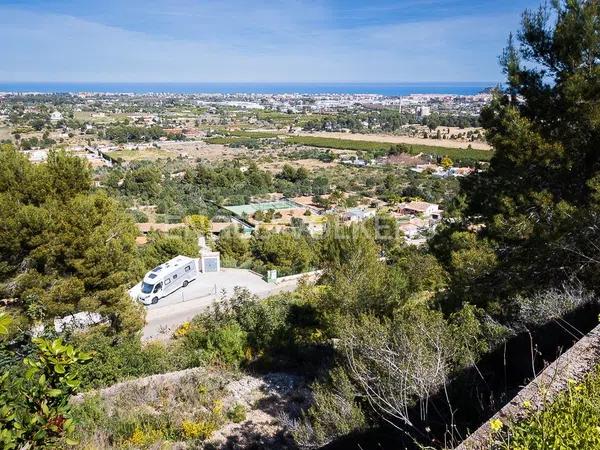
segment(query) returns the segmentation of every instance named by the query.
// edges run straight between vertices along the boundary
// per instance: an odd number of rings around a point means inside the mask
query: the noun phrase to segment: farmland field
[[[11,139],[12,137],[11,133],[11,129],[9,127],[1,126],[0,127],[0,140]]]
[[[379,153],[387,152],[391,147],[399,144],[394,142],[374,141],[333,137],[288,135],[279,133],[242,130],[222,131],[222,136],[215,136],[204,140],[208,143],[225,145],[250,143],[259,139],[274,138],[278,137],[286,143],[332,149],[372,152]],[[414,155],[422,153],[437,156],[447,156],[454,160],[465,160],[490,161],[494,151],[474,148],[468,148],[469,144],[464,144],[464,148],[457,147],[455,141],[452,147],[410,143],[405,145],[409,153]]]
[[[386,151],[396,144],[392,143],[343,139],[319,137],[307,136],[292,136],[285,139],[288,143],[335,149],[343,149],[359,151],[368,151],[375,152]],[[464,148],[452,148],[440,146],[434,146],[414,144],[405,144],[410,154],[424,153],[439,156],[447,156],[452,159],[471,159],[481,161],[489,161],[493,155],[493,151]]]
[[[176,156],[171,152],[160,149],[152,148],[145,148],[147,149],[135,150],[121,150],[106,152],[107,155],[118,160],[129,161],[154,160],[163,159]]]

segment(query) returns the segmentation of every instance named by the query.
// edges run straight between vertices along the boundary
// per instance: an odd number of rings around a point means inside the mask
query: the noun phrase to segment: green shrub
[[[0,376],[0,447],[4,449],[29,448],[55,448],[57,443],[64,439],[67,444],[71,443],[70,438],[74,431],[75,425],[72,417],[69,399],[79,389],[78,369],[81,364],[91,357],[69,345],[64,345],[60,339],[52,341],[38,337],[32,341],[36,347],[32,355],[25,358],[19,364]],[[0,312],[0,322],[5,323],[6,316]],[[4,333],[6,327],[2,326],[0,334]]]
[[[248,334],[248,340],[251,347],[257,352],[263,352],[280,348],[285,347],[290,336],[288,333],[287,318],[289,311],[289,305],[285,298],[281,296],[260,301],[247,297],[238,297],[234,299],[236,320],[240,323],[242,327]]]
[[[356,392],[350,380],[342,368],[336,368],[330,372],[330,377],[327,383],[317,383],[313,385],[314,402],[302,419],[292,430],[292,435],[297,444],[301,447],[311,447],[324,445],[340,437],[365,427],[366,423],[365,415],[355,400]]]
[[[236,321],[232,321],[224,324],[214,324],[210,326],[199,324],[182,338],[183,346],[183,350],[186,354],[187,358],[186,363],[189,366],[220,363],[230,366],[237,366],[245,359],[245,350],[247,347],[247,334]]]
[[[133,209],[128,209],[128,211],[132,216],[136,223],[144,223],[149,221],[148,216],[142,211],[141,210],[132,208]]]
[[[314,306],[308,301],[303,299],[297,294],[284,293],[260,301],[246,290],[237,289],[231,298],[221,301],[211,310],[195,318],[194,322],[197,327],[211,328],[224,325],[232,322],[237,323],[246,334],[247,346],[251,351],[252,355],[259,356],[269,359],[275,358],[295,364],[298,363],[298,349],[308,342],[314,344],[314,340],[308,338],[318,332],[319,324]]]
[[[86,395],[80,403],[76,403],[73,409],[73,414],[74,420],[78,423],[79,427],[97,426],[100,424],[104,423],[107,416],[106,410],[101,398],[97,393],[93,395]]]
[[[548,405],[541,411],[533,414],[531,418],[525,421],[512,424],[496,436],[496,448],[516,450],[557,449],[593,449],[600,448],[600,366],[580,384],[570,380],[567,390],[558,397],[552,404]],[[498,422],[495,429],[501,429],[502,425]],[[528,403],[523,407],[532,407]]]
[[[250,242],[251,251],[256,260],[264,262],[268,269],[276,269],[279,275],[283,276],[305,272],[311,269],[317,259],[313,243],[308,237],[289,232],[256,232]]]
[[[148,243],[140,249],[140,258],[145,270],[149,270],[154,267],[178,255],[186,255],[192,257],[198,255],[198,248],[197,233],[187,228],[172,230],[168,233],[152,232],[148,234]]]
[[[133,378],[171,371],[179,368],[174,354],[165,350],[165,344],[153,342],[143,346],[139,336],[107,336],[100,332],[93,332],[77,337],[75,341],[82,349],[93,354],[96,364],[84,366],[81,370],[82,388],[87,389],[107,386],[128,378]]]
[[[239,404],[237,404],[231,408],[230,409],[227,414],[228,419],[235,423],[240,423],[246,420],[246,409],[243,405]]]

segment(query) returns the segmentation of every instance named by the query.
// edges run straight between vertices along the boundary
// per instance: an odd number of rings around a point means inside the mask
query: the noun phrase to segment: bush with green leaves
[[[73,342],[80,348],[93,355],[95,364],[82,367],[80,373],[83,389],[104,387],[126,379],[146,376],[176,370],[183,367],[178,365],[176,353],[168,351],[165,344],[158,342],[151,342],[143,346],[139,337],[135,335],[122,335],[110,336],[105,334],[100,330],[74,336]]]
[[[140,275],[162,263],[176,256],[181,255],[192,257],[197,257],[199,253],[198,242],[198,233],[188,228],[174,229],[166,233],[153,231],[148,234],[148,243],[139,249],[139,264],[141,264]]]
[[[314,448],[322,446],[340,437],[365,427],[367,423],[366,417],[358,402],[358,393],[352,382],[343,369],[337,368],[330,372],[328,380],[314,384],[312,387],[314,402],[300,421],[296,422],[292,427],[292,434],[296,443],[302,447]]]
[[[313,243],[309,236],[299,234],[290,232],[281,232],[259,231],[255,233],[250,242],[250,249],[254,258],[263,263],[266,270],[276,269],[280,276],[290,275],[305,272],[312,269],[316,261],[316,256]]]
[[[315,294],[307,287],[298,292],[280,294],[261,301],[244,289],[236,289],[233,296],[216,303],[213,307],[193,320],[191,327],[192,331],[187,333],[183,339],[184,349],[201,349],[206,354],[207,347],[214,330],[235,325],[243,334],[244,340],[243,345],[245,353],[244,359],[262,359],[267,362],[270,369],[280,364],[287,366],[306,363],[302,358],[302,352],[310,352],[312,346],[321,340],[319,316],[316,310],[316,305],[311,298]],[[319,360],[312,354],[311,362],[319,366]],[[307,365],[302,366],[307,371]]]
[[[73,432],[75,425],[70,413],[69,399],[80,387],[79,372],[81,364],[89,360],[91,355],[78,351],[70,345],[66,345],[59,339],[51,341],[43,338],[37,338],[32,341],[36,347],[33,354],[23,359],[20,364],[5,372],[0,378],[0,446],[5,449],[11,449],[32,447],[37,448],[54,448],[59,441],[66,439],[66,443],[75,443],[69,439]],[[5,314],[0,314],[0,332],[5,331],[7,321]]]
[[[219,238],[216,243],[216,249],[221,253],[222,265],[227,266],[235,266],[240,265],[250,258],[249,247],[249,241],[244,238],[237,225],[232,225],[222,230],[219,234]]]
[[[196,325],[182,338],[182,351],[184,352],[185,364],[190,367],[208,364],[222,364],[228,366],[239,366],[245,358],[247,346],[247,334],[236,321],[210,324],[205,321]]]
[[[128,209],[127,212],[132,216],[136,223],[141,223],[148,222],[149,219],[147,215],[142,211],[138,209],[132,208],[133,209]]]
[[[581,383],[577,383],[570,379],[566,391],[550,404],[544,405],[542,410],[534,413],[530,418],[522,422],[510,424],[507,429],[501,430],[495,437],[495,448],[499,449],[524,450],[561,449],[593,449],[600,448],[600,367],[598,367]],[[528,403],[524,407],[533,407]],[[502,427],[498,423],[497,428]]]
[[[247,413],[246,409],[243,405],[239,404],[235,404],[227,413],[227,418],[233,422],[234,423],[239,423],[243,422],[246,418],[246,413]]]

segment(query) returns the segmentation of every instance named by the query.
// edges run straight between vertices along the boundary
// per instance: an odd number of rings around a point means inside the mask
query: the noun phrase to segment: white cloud
[[[198,28],[176,34],[163,24],[159,30],[142,23],[133,30],[61,14],[40,13],[0,7],[0,41],[6,43],[0,77],[3,81],[386,81],[493,80],[499,77],[496,57],[509,30],[516,26],[517,18],[511,24],[507,17],[470,17],[343,29],[328,26],[326,16],[331,12],[318,5],[308,11],[300,1],[289,0],[284,11],[273,2],[259,7],[235,10],[235,4],[213,3],[214,7],[185,8],[191,0],[177,0],[166,13],[174,15],[189,13],[180,24]],[[153,13],[153,2],[148,2],[148,8],[142,18]]]

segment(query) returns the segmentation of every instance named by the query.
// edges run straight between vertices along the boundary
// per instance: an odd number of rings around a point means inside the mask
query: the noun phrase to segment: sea
[[[496,82],[426,83],[413,82],[399,83],[221,83],[217,82],[179,83],[159,82],[135,83],[97,82],[0,82],[0,92],[37,93],[116,93],[149,94],[153,93],[182,94],[375,94],[387,96],[405,96],[413,94],[432,94],[475,95],[486,91],[498,85]]]

